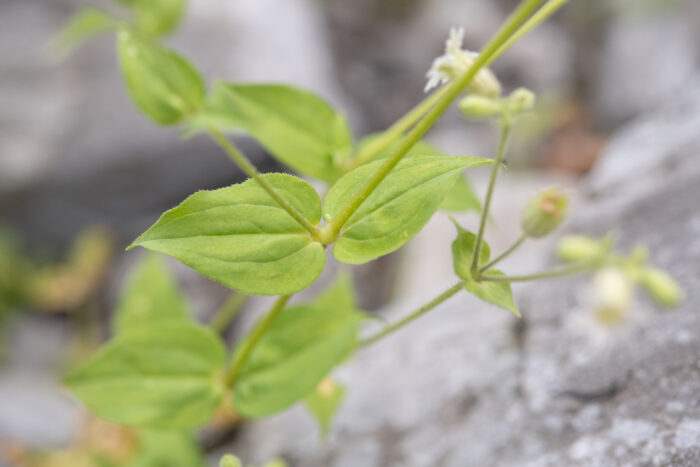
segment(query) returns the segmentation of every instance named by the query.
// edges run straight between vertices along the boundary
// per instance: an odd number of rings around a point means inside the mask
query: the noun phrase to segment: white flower
[[[447,41],[444,55],[436,58],[426,75],[427,81],[425,88],[425,92],[438,86],[457,79],[467,72],[478,57],[478,53],[462,49],[464,34],[464,29],[452,27]],[[501,86],[495,75],[487,68],[482,68],[467,87],[466,92],[472,94],[477,94],[492,97],[498,97],[501,92]]]

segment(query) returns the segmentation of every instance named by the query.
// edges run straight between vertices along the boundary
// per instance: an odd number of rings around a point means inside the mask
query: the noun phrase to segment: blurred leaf
[[[338,296],[339,290],[347,285],[340,284],[339,288],[321,297],[317,302],[289,307],[283,310],[267,332],[253,349],[234,387],[233,405],[236,410],[248,417],[262,417],[281,411],[309,394],[334,366],[346,358],[355,345],[359,323],[367,317],[360,311],[344,306],[332,306],[327,300],[332,296]],[[245,341],[238,346],[238,351],[245,346]]]
[[[464,156],[415,156],[401,161],[348,220],[334,246],[334,255],[340,261],[352,264],[360,264],[397,250],[417,234],[435,213],[443,199],[465,168],[491,163],[488,159]],[[357,168],[340,179],[330,190],[324,202],[324,217],[328,222],[346,205],[383,161],[376,161]]]
[[[128,90],[133,100],[143,113],[157,123],[164,125],[177,124],[195,113],[199,108],[205,92],[204,82],[197,71],[190,63],[174,52],[127,29],[120,29],[118,36],[118,51],[123,76]]]
[[[481,202],[474,192],[471,184],[463,174],[457,180],[453,186],[448,192],[439,208],[441,211],[460,212],[469,212],[467,211],[481,212],[482,208]]]
[[[319,383],[314,391],[306,397],[305,402],[307,408],[317,421],[321,432],[322,436],[326,436],[330,429],[334,417],[345,395],[345,388],[341,386],[331,378],[326,377]]]
[[[434,146],[426,142],[421,140],[411,147],[404,157],[423,156],[431,155],[440,156],[446,155],[445,153]],[[374,133],[364,137],[358,144],[356,154],[362,154],[385,137],[383,133]],[[362,162],[363,164],[369,162],[389,157],[398,145],[401,137],[398,137],[392,142]]]
[[[139,30],[147,34],[158,36],[170,33],[178,26],[184,14],[187,4],[187,0],[117,0],[130,7],[134,13]]]
[[[131,247],[140,246],[171,255],[202,274],[227,286],[249,294],[273,295],[294,293],[305,288],[317,279],[325,265],[325,254],[323,246],[309,237],[306,231],[252,179],[243,183],[212,191],[201,191],[191,196],[179,206],[166,212],[155,225],[135,240]],[[293,206],[313,224],[318,224],[321,214],[321,201],[313,188],[301,179],[285,174],[269,174],[264,176]]]
[[[58,34],[55,40],[55,44],[61,53],[68,54],[87,40],[103,33],[115,30],[119,22],[118,19],[98,9],[92,8],[84,8],[74,15]]]
[[[343,173],[337,163],[347,156],[352,144],[352,134],[344,116],[333,109],[326,101],[307,91],[284,85],[258,84],[234,84],[218,83],[207,98],[204,111],[194,120],[194,126],[214,126],[222,130],[243,129],[258,141],[276,159],[300,173],[329,182],[336,180]]]
[[[140,439],[140,450],[136,457],[129,463],[127,467],[205,467],[205,462],[199,445],[190,434],[175,432],[167,432],[148,430],[139,431]]]
[[[169,324],[186,323],[188,319],[188,311],[186,302],[160,256],[149,253],[142,257],[140,262],[132,274],[128,284],[119,301],[114,318],[115,332],[119,334],[130,331],[148,329],[156,329],[163,324]]]
[[[220,403],[224,390],[221,373],[225,362],[225,350],[220,339],[209,330],[193,325],[164,325],[156,330],[135,331],[115,338],[78,369],[66,378],[65,384],[87,407],[101,417],[123,424],[170,430],[192,429],[208,421]]]
[[[240,461],[237,457],[230,454],[226,454],[221,458],[219,463],[219,467],[242,467],[242,465]]]

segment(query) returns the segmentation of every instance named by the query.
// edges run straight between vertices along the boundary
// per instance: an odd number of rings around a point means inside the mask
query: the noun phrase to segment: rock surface
[[[592,181],[613,177],[604,170],[614,164],[634,161],[637,154],[632,135],[657,128],[659,146],[645,146],[655,171],[642,177],[632,163],[626,177],[623,173],[576,215],[570,229],[596,235],[615,229],[625,250],[640,242],[652,249],[651,262],[669,271],[682,285],[687,295],[684,304],[675,311],[658,311],[640,296],[633,309],[641,319],[625,332],[611,336],[601,344],[596,329],[585,325],[587,279],[551,281],[523,290],[518,299],[525,318],[521,321],[463,294],[398,333],[362,351],[336,375],[349,389],[327,445],[319,445],[315,427],[301,407],[249,425],[230,449],[253,463],[279,455],[289,460],[292,466],[412,466],[634,466],[695,466],[700,464],[700,295],[700,215],[696,206],[700,195],[700,142],[682,136],[700,132],[694,93],[687,100],[632,124],[611,144],[605,162]],[[674,133],[665,132],[668,116],[682,109],[688,112],[686,120],[696,126]],[[426,292],[422,299],[414,298],[385,311],[391,321],[434,295]],[[652,150],[683,142],[682,163],[671,163],[676,151]]]

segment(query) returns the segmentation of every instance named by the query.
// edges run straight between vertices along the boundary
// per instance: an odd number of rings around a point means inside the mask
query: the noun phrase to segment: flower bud
[[[535,94],[531,91],[525,88],[518,88],[509,95],[507,99],[509,111],[513,114],[516,114],[529,111],[534,107],[536,100]]]
[[[682,301],[682,291],[674,279],[664,271],[659,269],[647,266],[641,270],[639,278],[641,284],[658,305],[667,307],[676,306]]]
[[[568,197],[557,188],[550,188],[540,193],[528,203],[522,213],[521,220],[522,230],[529,236],[533,238],[539,238],[547,235],[557,228],[565,218],[568,212]]]
[[[600,241],[593,238],[581,235],[570,235],[561,239],[557,245],[557,253],[560,259],[565,262],[571,262],[594,261],[602,257],[607,253]]]
[[[228,455],[225,455],[221,458],[219,466],[222,467],[241,467],[242,465],[239,459],[231,454],[226,454]]]
[[[503,105],[502,100],[496,98],[492,98],[479,95],[468,95],[459,102],[458,106],[463,115],[471,119],[477,120],[494,118],[501,115],[503,111]]]

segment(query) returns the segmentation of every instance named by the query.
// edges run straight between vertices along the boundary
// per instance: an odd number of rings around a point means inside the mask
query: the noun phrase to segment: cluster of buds
[[[476,94],[468,95],[461,100],[458,104],[459,109],[464,116],[470,119],[477,120],[500,118],[507,121],[511,121],[518,116],[533,109],[535,104],[536,98],[533,92],[525,88],[518,88],[509,95],[505,97],[490,97]]]
[[[632,320],[631,308],[636,287],[640,286],[661,307],[677,306],[683,299],[682,290],[673,278],[666,272],[648,264],[648,253],[645,247],[637,246],[628,256],[613,252],[614,240],[610,235],[600,239],[576,235],[563,238],[558,244],[557,251],[561,260],[568,263],[588,263],[597,268],[593,281],[593,296],[594,316],[597,323],[608,328],[618,327]]]

